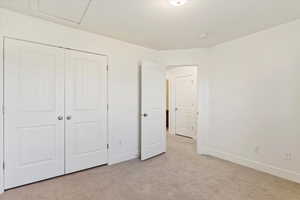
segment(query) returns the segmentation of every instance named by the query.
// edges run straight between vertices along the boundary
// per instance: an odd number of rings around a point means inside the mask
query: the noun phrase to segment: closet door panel
[[[66,173],[70,173],[76,171],[93,167],[107,163],[107,95],[107,79],[106,81],[107,73],[106,68],[107,64],[107,60],[105,56],[89,54],[73,51],[66,51],[66,93],[65,98],[66,128]]]
[[[64,111],[64,52],[60,49],[27,42],[20,41],[9,39],[5,39],[4,88],[4,102],[5,108],[4,121],[5,170],[5,187],[6,189],[38,181],[60,175],[64,174],[64,123],[63,119]],[[60,120],[57,118],[61,115]]]

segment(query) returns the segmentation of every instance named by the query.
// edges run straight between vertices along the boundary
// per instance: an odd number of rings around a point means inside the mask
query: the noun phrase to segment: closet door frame
[[[51,44],[48,43],[35,41],[18,38],[6,36],[6,35],[0,33],[0,39],[1,37],[0,46],[0,113],[1,111],[0,118],[0,171],[0,193],[4,193],[4,171],[5,167],[4,158],[4,129],[3,125],[4,119],[4,114],[5,108],[3,103],[4,95],[4,63],[5,57],[4,53],[5,45],[5,40],[7,39],[11,39],[26,42],[38,44],[48,46],[70,50],[76,51],[84,53],[98,55],[107,57],[106,58],[107,67],[106,74],[106,101],[107,105],[106,116],[106,124],[107,144],[110,145],[109,126],[108,122],[109,120],[108,104],[109,100],[109,93],[108,89],[109,85],[109,70],[108,72],[109,66],[109,56],[105,54],[93,52],[82,50],[65,47]],[[108,163],[110,159],[110,150],[108,147]]]
[[[0,122],[0,163],[2,165],[4,165],[4,128],[3,124],[4,120],[3,116],[4,116],[3,110],[4,86],[3,74],[4,70],[4,45],[5,37],[2,35],[0,35],[1,39],[0,46],[0,105],[1,107]],[[1,167],[0,165],[0,193],[3,193],[4,191],[4,167]]]

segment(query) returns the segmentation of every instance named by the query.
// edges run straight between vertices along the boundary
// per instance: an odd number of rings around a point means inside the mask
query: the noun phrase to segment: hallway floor
[[[141,161],[137,159],[115,165],[100,167],[44,181],[10,190],[0,196],[0,200],[300,200],[300,184],[291,182],[263,173],[222,160],[210,157],[197,155],[194,141],[190,139],[177,136],[168,136],[168,152],[162,155],[146,161]]]

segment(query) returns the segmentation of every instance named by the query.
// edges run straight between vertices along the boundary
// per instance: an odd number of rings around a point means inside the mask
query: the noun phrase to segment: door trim
[[[1,83],[0,90],[0,104],[1,108],[0,121],[0,128],[1,126],[0,133],[0,164],[3,165],[4,165],[4,129],[3,122],[4,124],[3,106],[3,101],[4,97],[3,93],[4,89],[4,36],[2,35],[0,35],[1,36],[0,51],[1,55],[0,59],[3,59],[1,60],[0,61],[0,85]],[[0,166],[0,193],[3,193],[4,191],[4,172],[3,167]]]
[[[109,104],[109,75],[108,77],[109,71],[109,56],[105,54],[83,50],[67,47],[40,42],[28,40],[3,35],[2,36],[0,32],[0,38],[2,38],[0,44],[0,99],[0,113],[1,111],[0,118],[0,172],[0,194],[4,192],[5,191],[4,186],[5,177],[4,174],[5,161],[4,140],[5,136],[4,129],[4,112],[3,108],[5,108],[4,103],[4,76],[5,54],[5,40],[8,39],[26,42],[36,44],[52,47],[59,48],[67,50],[75,51],[84,53],[89,54],[97,55],[106,57],[107,68],[106,73],[106,102],[108,106]],[[106,124],[107,143],[109,147],[110,145],[109,122],[109,110],[107,105],[106,116],[107,117]],[[109,166],[110,160],[110,148],[108,148],[107,153],[107,163]]]
[[[68,50],[78,51],[84,53],[98,55],[104,56],[108,58],[108,55],[94,52],[89,52],[91,51],[77,49],[63,46],[55,45],[47,43],[40,42],[29,40],[22,39],[13,37],[5,36],[3,36],[4,41],[6,39],[10,39],[20,41],[32,43],[41,45],[53,47],[60,48]]]

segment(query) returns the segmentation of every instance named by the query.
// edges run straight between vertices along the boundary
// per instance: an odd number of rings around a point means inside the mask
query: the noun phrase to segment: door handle
[[[146,113],[145,113],[141,116],[146,117],[149,115]]]
[[[58,120],[63,120],[63,116],[58,116],[58,118],[57,116]]]
[[[70,115],[66,117],[67,120],[71,120],[72,118],[72,116]]]

